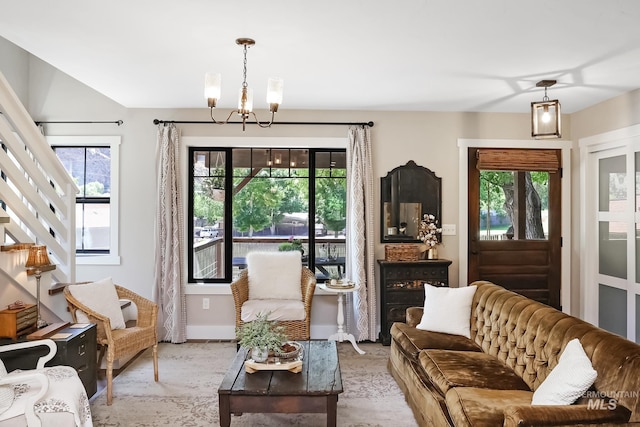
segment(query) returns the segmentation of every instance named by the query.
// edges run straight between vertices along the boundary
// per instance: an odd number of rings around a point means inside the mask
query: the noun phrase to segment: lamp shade
[[[45,245],[34,245],[29,248],[28,258],[25,265],[26,269],[36,269],[40,267],[46,266],[51,264],[51,263],[48,257],[47,250]]]

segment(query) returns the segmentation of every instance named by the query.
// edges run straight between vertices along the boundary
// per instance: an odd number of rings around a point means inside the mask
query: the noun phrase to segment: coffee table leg
[[[230,399],[229,395],[219,395],[219,419],[221,427],[230,427],[231,422],[230,403]]]
[[[337,427],[337,407],[338,395],[331,395],[327,397],[327,427]]]

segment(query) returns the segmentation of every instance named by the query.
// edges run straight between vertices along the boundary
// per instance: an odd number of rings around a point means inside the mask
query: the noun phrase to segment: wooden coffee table
[[[250,374],[245,371],[244,362],[247,358],[248,349],[242,348],[238,351],[218,390],[219,400],[220,426],[229,427],[231,423],[231,414],[240,415],[245,412],[250,413],[327,413],[327,426],[336,427],[338,393],[343,393],[343,388],[337,350],[335,341],[307,341],[301,343],[304,348],[302,371],[298,373],[281,370],[268,371],[264,370]]]

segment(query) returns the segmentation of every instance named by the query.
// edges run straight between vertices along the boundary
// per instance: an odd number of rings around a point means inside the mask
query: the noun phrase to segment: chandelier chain
[[[243,71],[243,80],[242,87],[245,88],[248,86],[247,81],[247,50],[248,48],[246,44],[242,47],[244,47],[243,52],[244,52]]]

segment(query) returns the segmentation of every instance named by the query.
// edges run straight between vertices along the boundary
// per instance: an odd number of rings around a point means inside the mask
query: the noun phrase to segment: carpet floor
[[[154,383],[151,351],[147,350],[114,379],[113,396],[113,405],[106,406],[106,390],[92,400],[91,407],[94,427],[215,426],[219,425],[218,400],[217,390],[236,352],[236,343],[194,343],[176,344],[160,343],[159,348],[159,383]],[[366,354],[360,355],[346,342],[338,345],[344,392],[338,396],[337,425],[341,427],[416,427],[415,419],[402,394],[386,367],[390,348],[372,343],[359,344]],[[246,413],[240,416],[232,416],[231,427],[301,426],[310,427],[326,425],[326,416],[322,414],[256,414]]]

